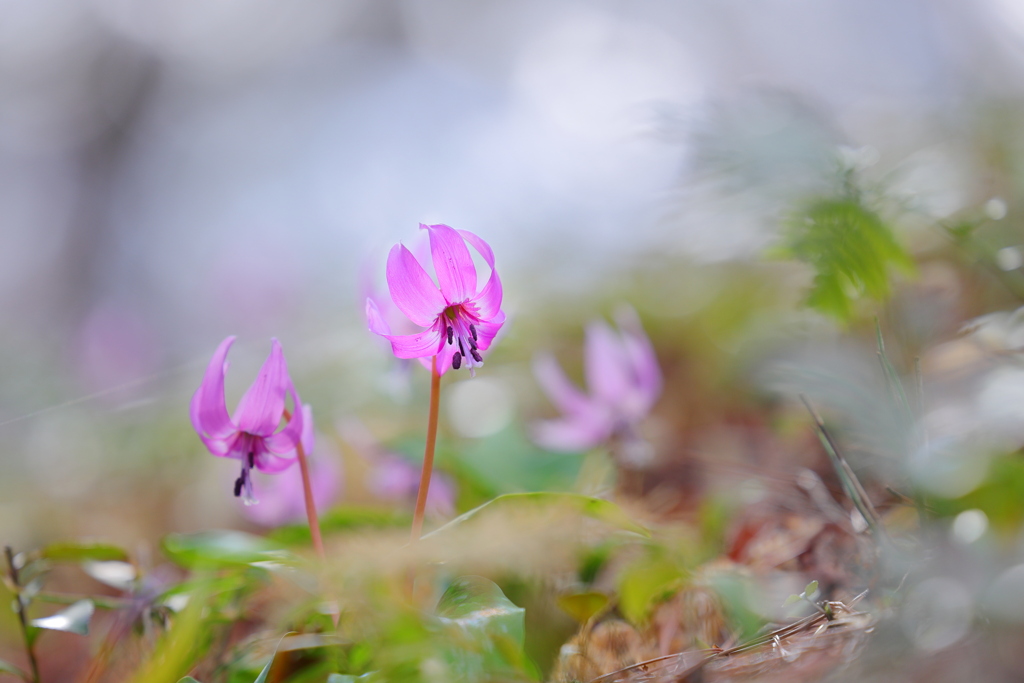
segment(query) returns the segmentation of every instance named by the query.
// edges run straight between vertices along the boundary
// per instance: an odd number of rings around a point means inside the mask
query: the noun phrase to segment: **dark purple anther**
[[[461,367],[462,355],[460,352],[455,352],[452,358],[452,365],[453,369],[457,370]]]
[[[472,338],[474,342],[478,341],[477,332],[474,324],[469,324],[469,328]]]
[[[243,477],[239,476],[241,477],[237,478],[234,484],[234,497],[240,497],[241,493],[244,481],[243,482]]]
[[[447,342],[450,346],[453,342],[453,338],[454,332],[453,327],[449,325],[447,328]]]
[[[471,354],[474,360],[483,363],[482,358],[479,352],[476,348],[471,349]]]

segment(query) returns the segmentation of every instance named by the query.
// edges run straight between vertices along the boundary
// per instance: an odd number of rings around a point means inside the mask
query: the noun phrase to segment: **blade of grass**
[[[837,445],[825,426],[823,420],[811,405],[805,396],[801,393],[800,398],[815,422],[819,438],[828,455],[839,477],[844,490],[866,522],[874,535],[881,540],[885,537],[878,514],[854,472],[839,450]]]

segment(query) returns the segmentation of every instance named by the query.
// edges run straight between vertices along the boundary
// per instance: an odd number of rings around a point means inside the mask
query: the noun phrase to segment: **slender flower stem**
[[[29,634],[25,602],[21,596],[21,586],[19,581],[18,570],[11,546],[5,546],[5,553],[9,569],[10,578],[16,590],[17,610],[20,624],[24,637],[26,650],[31,668],[33,683],[39,683],[40,679],[38,664]]]
[[[438,424],[440,385],[440,375],[437,370],[437,356],[432,357],[430,405],[429,410],[427,438],[419,488],[412,525],[411,540],[415,543],[421,536],[428,491],[432,473]]]
[[[300,439],[296,446],[296,451],[299,463],[303,486],[306,512],[313,545],[321,562],[326,563],[326,556],[324,548],[311,484],[311,480],[307,457]],[[286,421],[291,420],[291,415],[286,408],[283,415]]]
[[[314,499],[312,491],[308,462],[302,443],[297,443],[296,447],[303,483],[306,511],[314,547],[321,561],[326,563],[326,558]]]

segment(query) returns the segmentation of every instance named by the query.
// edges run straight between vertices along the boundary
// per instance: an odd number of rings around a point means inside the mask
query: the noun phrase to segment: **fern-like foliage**
[[[891,229],[875,211],[867,207],[855,196],[815,199],[790,219],[787,226],[789,252],[797,259],[809,264],[815,271],[814,281],[806,301],[809,307],[845,322],[852,316],[855,300],[865,296],[878,300],[884,300],[890,293],[889,273],[892,268],[911,272],[914,262],[895,238]]]

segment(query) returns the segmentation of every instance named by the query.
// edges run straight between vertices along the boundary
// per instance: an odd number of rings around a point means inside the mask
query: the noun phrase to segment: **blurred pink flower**
[[[420,469],[411,462],[400,456],[387,453],[383,453],[373,457],[373,470],[370,476],[369,487],[379,498],[392,501],[405,501],[412,503],[416,497],[420,480]],[[441,515],[450,515],[455,509],[455,486],[448,477],[441,473],[434,472],[428,492],[426,504],[428,511]]]
[[[302,405],[298,394],[289,376],[281,347],[277,339],[272,339],[272,350],[253,383],[242,397],[233,415],[229,417],[224,398],[224,381],[227,368],[226,356],[236,337],[230,336],[219,345],[190,404],[190,418],[197,433],[212,455],[242,460],[241,474],[235,483],[234,493],[248,505],[258,502],[254,496],[250,471],[254,466],[262,472],[275,473],[285,470],[295,462],[295,450],[300,441],[307,454],[313,449],[313,421],[310,407]],[[293,414],[285,426],[277,431],[285,409],[286,394],[291,394]]]
[[[275,527],[290,523],[304,521],[306,517],[306,510],[303,483],[300,468],[294,467],[272,477],[258,477],[260,505],[244,507],[244,513],[251,521],[266,527]],[[310,470],[310,479],[314,500],[317,510],[322,511],[327,509],[338,499],[342,481],[341,470],[336,458],[330,454],[317,458],[307,457]]]
[[[92,310],[80,328],[74,344],[78,369],[88,392],[100,392],[100,398],[119,402],[138,394],[143,385],[142,380],[158,371],[160,360],[160,338],[141,308],[125,302],[107,301]]]
[[[619,330],[615,331],[603,321],[594,321],[587,326],[584,354],[585,373],[589,394],[584,393],[571,383],[551,354],[537,355],[534,364],[535,376],[552,403],[564,414],[562,418],[535,423],[533,435],[536,442],[549,449],[561,451],[584,450],[595,446],[615,435],[633,436],[634,427],[649,413],[661,392],[662,378],[653,347],[642,329],[634,311],[626,308],[617,315]]]
[[[393,353],[399,358],[420,358],[429,368],[429,358],[436,355],[438,373],[443,374],[449,367],[458,370],[464,362],[472,369],[484,363],[480,352],[487,349],[504,322],[506,316],[501,309],[502,287],[494,265],[493,251],[486,242],[468,231],[457,231],[445,225],[420,225],[428,231],[437,286],[412,253],[402,244],[395,245],[389,253],[386,275],[392,302],[411,322],[427,329],[411,334],[392,334],[392,328],[382,311],[382,307],[372,296],[366,299],[366,313],[370,330],[391,342]],[[466,243],[481,255],[492,271],[483,289],[477,290],[477,271]]]

